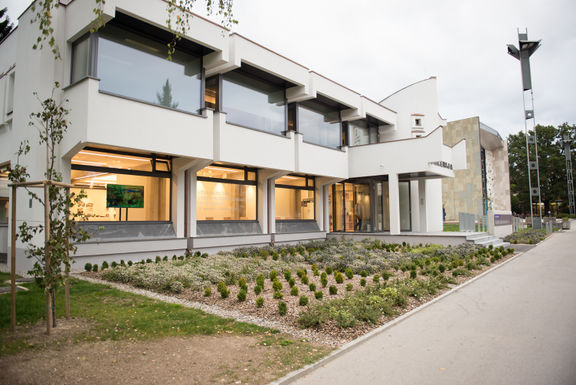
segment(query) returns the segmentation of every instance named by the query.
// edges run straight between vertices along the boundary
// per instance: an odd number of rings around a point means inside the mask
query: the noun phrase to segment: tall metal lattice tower
[[[567,180],[569,207],[569,211],[571,215],[576,214],[575,201],[574,195],[573,172],[571,156],[571,148],[572,140],[569,134],[565,134],[563,137],[564,151],[565,149],[566,164]]]
[[[518,40],[519,48],[511,44],[507,45],[509,54],[520,61],[522,78],[524,117],[528,174],[530,205],[530,209],[532,221],[532,228],[538,229],[542,228],[542,209],[538,155],[538,145],[534,112],[534,100],[531,79],[530,65],[529,58],[540,46],[540,40],[536,41],[529,41],[527,31],[522,33],[518,30]],[[534,218],[533,201],[538,200],[538,218]],[[530,154],[532,149],[535,156],[535,160],[531,160]],[[529,127],[532,131],[533,135],[528,135]]]

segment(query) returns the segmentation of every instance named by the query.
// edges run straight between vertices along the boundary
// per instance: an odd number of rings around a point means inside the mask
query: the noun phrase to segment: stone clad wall
[[[466,150],[467,170],[454,170],[455,178],[444,178],[442,181],[442,199],[443,205],[446,211],[446,221],[458,221],[458,216],[459,212],[480,214],[482,205],[482,187],[480,146],[479,117],[475,117],[447,123],[443,130],[443,136],[444,144],[451,147],[457,144],[462,140],[466,140]]]
[[[511,211],[510,189],[509,172],[509,163],[508,158],[507,145],[504,143],[504,147],[491,151],[491,162],[490,167],[493,177],[488,179],[488,183],[489,191],[488,195],[492,202],[493,209],[497,211]]]

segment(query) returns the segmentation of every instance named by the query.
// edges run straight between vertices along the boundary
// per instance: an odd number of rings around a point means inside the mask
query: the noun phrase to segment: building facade
[[[474,117],[450,122],[443,129],[444,143],[452,148],[454,159],[461,158],[457,163],[465,165],[460,169],[454,171],[455,177],[442,180],[442,188],[443,206],[446,213],[446,221],[455,222],[459,220],[459,213],[468,213],[478,215],[485,215],[489,213],[494,216],[495,235],[502,237],[512,232],[512,217],[510,195],[509,168],[507,146],[506,140],[502,139],[497,131],[482,123],[478,117]]]
[[[87,243],[79,245],[77,255],[87,261],[181,253],[187,249],[208,251],[242,246],[324,239],[328,232],[425,232],[442,230],[441,179],[453,177],[451,148],[443,143],[443,120],[438,113],[435,77],[411,85],[378,103],[240,35],[194,15],[187,35],[178,43],[171,62],[167,60],[166,45],[173,37],[165,28],[166,4],[160,0],[107,0],[103,9],[104,26],[90,34],[95,24],[92,0],[73,0],[54,10],[53,24],[63,60],[55,60],[49,50],[32,50],[38,31],[29,9],[20,16],[19,25],[0,45],[0,165],[15,164],[17,144],[28,139],[33,149],[21,162],[27,166],[33,179],[42,179],[44,154],[37,146],[36,130],[28,126],[29,114],[41,108],[33,92],[44,98],[52,94],[54,81],[64,86],[54,93],[70,110],[70,126],[58,150],[58,167],[76,192],[83,190],[88,195],[78,207],[89,219],[79,224],[93,234]],[[18,220],[41,224],[43,208],[18,192]],[[8,189],[4,190],[2,203],[10,200]],[[18,255],[23,255],[22,245],[17,246]]]

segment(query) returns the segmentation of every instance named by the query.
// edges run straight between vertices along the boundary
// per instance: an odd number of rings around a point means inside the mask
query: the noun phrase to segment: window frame
[[[315,222],[317,218],[316,213],[316,185],[314,176],[294,174],[289,174],[285,176],[288,176],[305,178],[306,182],[306,186],[300,186],[280,184],[274,183],[274,189],[279,188],[295,190],[313,191],[314,202],[313,219],[275,219],[274,217],[275,221],[286,222],[302,222],[306,221],[311,222]]]
[[[295,120],[296,118],[295,127],[295,131],[303,136],[303,142],[309,144],[335,150],[342,150],[343,145],[343,124],[341,111],[339,108],[335,108],[317,99],[312,99],[314,100],[307,101],[303,103],[299,102],[295,103],[296,107]],[[303,108],[316,113],[323,114],[312,107],[305,106],[306,102],[311,102],[308,104],[319,104],[326,107],[331,109],[338,114],[338,131],[339,137],[338,141],[339,145],[335,147],[317,143],[310,141],[306,140],[306,135],[301,132],[300,121],[300,115],[301,117],[300,109]]]

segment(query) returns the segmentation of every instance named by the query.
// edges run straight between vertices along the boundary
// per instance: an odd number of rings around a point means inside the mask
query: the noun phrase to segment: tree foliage
[[[1,41],[11,32],[13,28],[13,24],[11,23],[9,18],[7,14],[7,9],[6,7],[2,9],[0,9],[0,41]]]
[[[162,88],[162,92],[160,93],[156,93],[157,101],[160,105],[172,108],[177,108],[179,104],[177,101],[173,101],[172,91],[172,87],[168,78]]]
[[[565,123],[557,127],[536,125],[536,132],[538,139],[538,144],[541,199],[544,204],[544,214],[551,210],[551,203],[561,201],[561,212],[568,212],[567,182],[566,175],[566,162],[563,145],[561,141],[563,135],[568,135],[573,141],[576,137],[576,126]],[[517,213],[530,214],[530,203],[526,148],[526,137],[523,131],[508,137],[508,147],[512,201],[512,210]],[[536,153],[531,145],[530,159],[534,162]],[[536,187],[536,173],[532,171],[532,185]],[[576,160],[576,151],[573,144],[572,149],[572,159]],[[576,174],[576,170],[573,163],[573,174]],[[534,134],[533,130],[529,132],[529,136]]]
[[[47,43],[56,59],[61,59],[59,48],[54,37],[54,29],[52,25],[53,11],[60,6],[59,0],[38,0],[32,4],[32,10],[34,13],[33,23],[38,23],[40,34],[37,38],[33,48],[40,49],[44,47]],[[174,37],[168,45],[168,57],[171,58],[177,43],[186,34],[190,27],[190,21],[193,16],[192,12],[197,0],[165,0],[167,5],[167,14],[166,25],[169,30],[174,33]],[[237,23],[233,15],[233,0],[206,0],[206,11],[208,15],[215,15],[219,17],[221,24],[227,27]],[[98,28],[102,25],[103,8],[105,4],[106,0],[93,0],[95,5],[93,11],[97,21],[96,27],[91,32]]]

